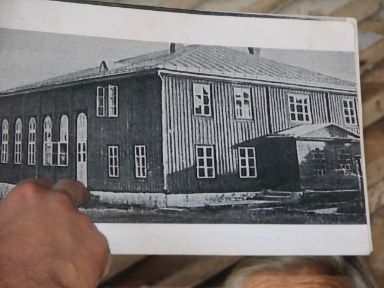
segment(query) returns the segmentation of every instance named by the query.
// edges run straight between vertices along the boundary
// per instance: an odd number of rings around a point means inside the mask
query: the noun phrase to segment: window
[[[119,177],[119,147],[116,145],[111,145],[109,146],[108,147],[108,165],[109,177]]]
[[[108,88],[108,103],[109,111],[108,116],[111,117],[117,117],[118,115],[118,87],[116,86],[109,85]]]
[[[51,166],[53,162],[52,161],[52,134],[52,122],[51,118],[48,116],[44,119],[43,130],[43,165],[46,166]]]
[[[146,178],[147,176],[146,151],[146,146],[144,145],[135,145],[135,174],[136,178]]]
[[[196,160],[197,178],[215,178],[215,174],[214,153],[214,147],[212,146],[197,146],[196,149]]]
[[[194,111],[194,114],[200,116],[211,116],[211,101],[210,86],[206,84],[198,84],[194,83],[193,86]]]
[[[345,123],[348,125],[355,125],[357,124],[356,111],[355,107],[355,103],[353,99],[343,99],[343,111]]]
[[[68,116],[66,115],[62,115],[60,123],[60,140],[57,144],[58,148],[53,149],[57,151],[57,165],[60,166],[67,166],[68,164],[68,127],[69,125],[68,120]],[[52,156],[55,158],[55,155]]]
[[[303,122],[308,123],[312,122],[309,101],[309,96],[307,95],[295,95],[289,94],[289,103],[290,119],[295,122]]]
[[[325,155],[324,150],[320,150],[320,148],[316,148],[311,151],[311,160],[313,172],[314,176],[322,176],[326,174],[326,170],[327,170],[326,166]]]
[[[241,88],[236,87],[234,88],[235,114],[235,118],[238,119],[252,120],[252,109],[251,104],[250,89],[248,88]]]
[[[35,118],[31,118],[29,122],[28,141],[28,165],[35,165],[36,163],[36,122]]]
[[[15,144],[14,159],[14,163],[17,164],[21,164],[22,156],[22,122],[20,118],[16,120],[15,127]]]
[[[352,169],[352,157],[351,153],[347,152],[345,149],[341,149],[341,150],[338,154],[338,168],[344,170],[345,172],[353,170]]]
[[[97,89],[97,106],[96,115],[99,117],[104,117],[106,116],[105,93],[105,88],[103,87],[98,86]]]
[[[97,88],[96,105],[96,116],[101,117],[117,117],[118,115],[118,86],[109,85],[107,86],[98,86]]]
[[[257,178],[256,161],[255,148],[253,147],[240,147],[239,150],[239,174],[240,178]]]
[[[9,154],[8,153],[9,149],[8,145],[9,141],[8,142],[9,136],[9,125],[7,120],[5,118],[2,122],[2,129],[1,148],[1,163],[8,163]]]

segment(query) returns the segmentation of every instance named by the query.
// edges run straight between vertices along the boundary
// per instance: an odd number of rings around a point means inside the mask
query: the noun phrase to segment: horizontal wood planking
[[[363,74],[367,72],[377,65],[379,63],[384,60],[384,38],[383,38],[376,42],[372,45],[360,52],[360,73]]]
[[[347,3],[341,6],[328,15],[330,16],[347,17],[357,18],[356,19],[360,21],[374,14],[379,10],[380,6],[380,0],[363,0],[365,1],[357,0],[352,0]]]
[[[241,11],[249,13],[271,13],[288,5],[294,1],[292,0],[260,0],[258,1],[254,1],[254,3],[246,7],[241,9]]]
[[[110,260],[109,269],[108,267],[108,272],[103,278],[102,282],[104,282],[113,277],[124,270],[125,270],[142,260],[147,256],[141,255],[111,255]]]
[[[192,263],[211,258],[207,256],[172,256],[165,255],[161,256],[149,256],[132,266],[123,273],[104,283],[98,288],[146,287],[151,287],[154,285],[187,267]]]

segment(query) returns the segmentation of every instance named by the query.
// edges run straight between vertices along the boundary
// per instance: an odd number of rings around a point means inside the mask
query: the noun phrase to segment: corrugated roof
[[[108,71],[99,71],[99,66],[52,78],[31,84],[18,87],[4,91],[3,94],[69,83],[109,75],[115,75],[139,72],[155,69],[165,69],[175,71],[195,73],[202,73],[210,75],[234,77],[251,80],[256,80],[279,83],[285,83],[335,89],[350,91],[356,91],[356,83],[351,82],[298,67],[278,62],[255,55],[250,54],[239,50],[221,46],[190,45],[179,48],[176,52],[172,53],[167,50],[157,52],[120,60],[113,63]]]

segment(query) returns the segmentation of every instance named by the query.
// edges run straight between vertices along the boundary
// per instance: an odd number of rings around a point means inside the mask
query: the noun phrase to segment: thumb
[[[63,193],[68,196],[74,206],[74,207],[78,207],[88,202],[91,196],[90,192],[89,191],[81,182],[69,179],[63,179],[58,181],[54,184],[54,185],[52,190]]]

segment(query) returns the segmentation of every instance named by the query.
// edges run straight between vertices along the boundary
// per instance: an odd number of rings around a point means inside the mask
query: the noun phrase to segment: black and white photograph
[[[80,210],[90,215],[95,223],[166,224],[225,224],[302,225],[339,226],[367,225],[367,216],[363,148],[361,140],[361,103],[355,50],[294,49],[285,47],[236,43],[225,45],[190,39],[184,41],[178,37],[162,41],[129,37],[125,39],[24,30],[2,27],[0,31],[0,114],[1,136],[0,191],[1,198],[19,181],[29,178],[46,178],[55,181],[64,178],[78,179],[92,192],[91,200]]]

